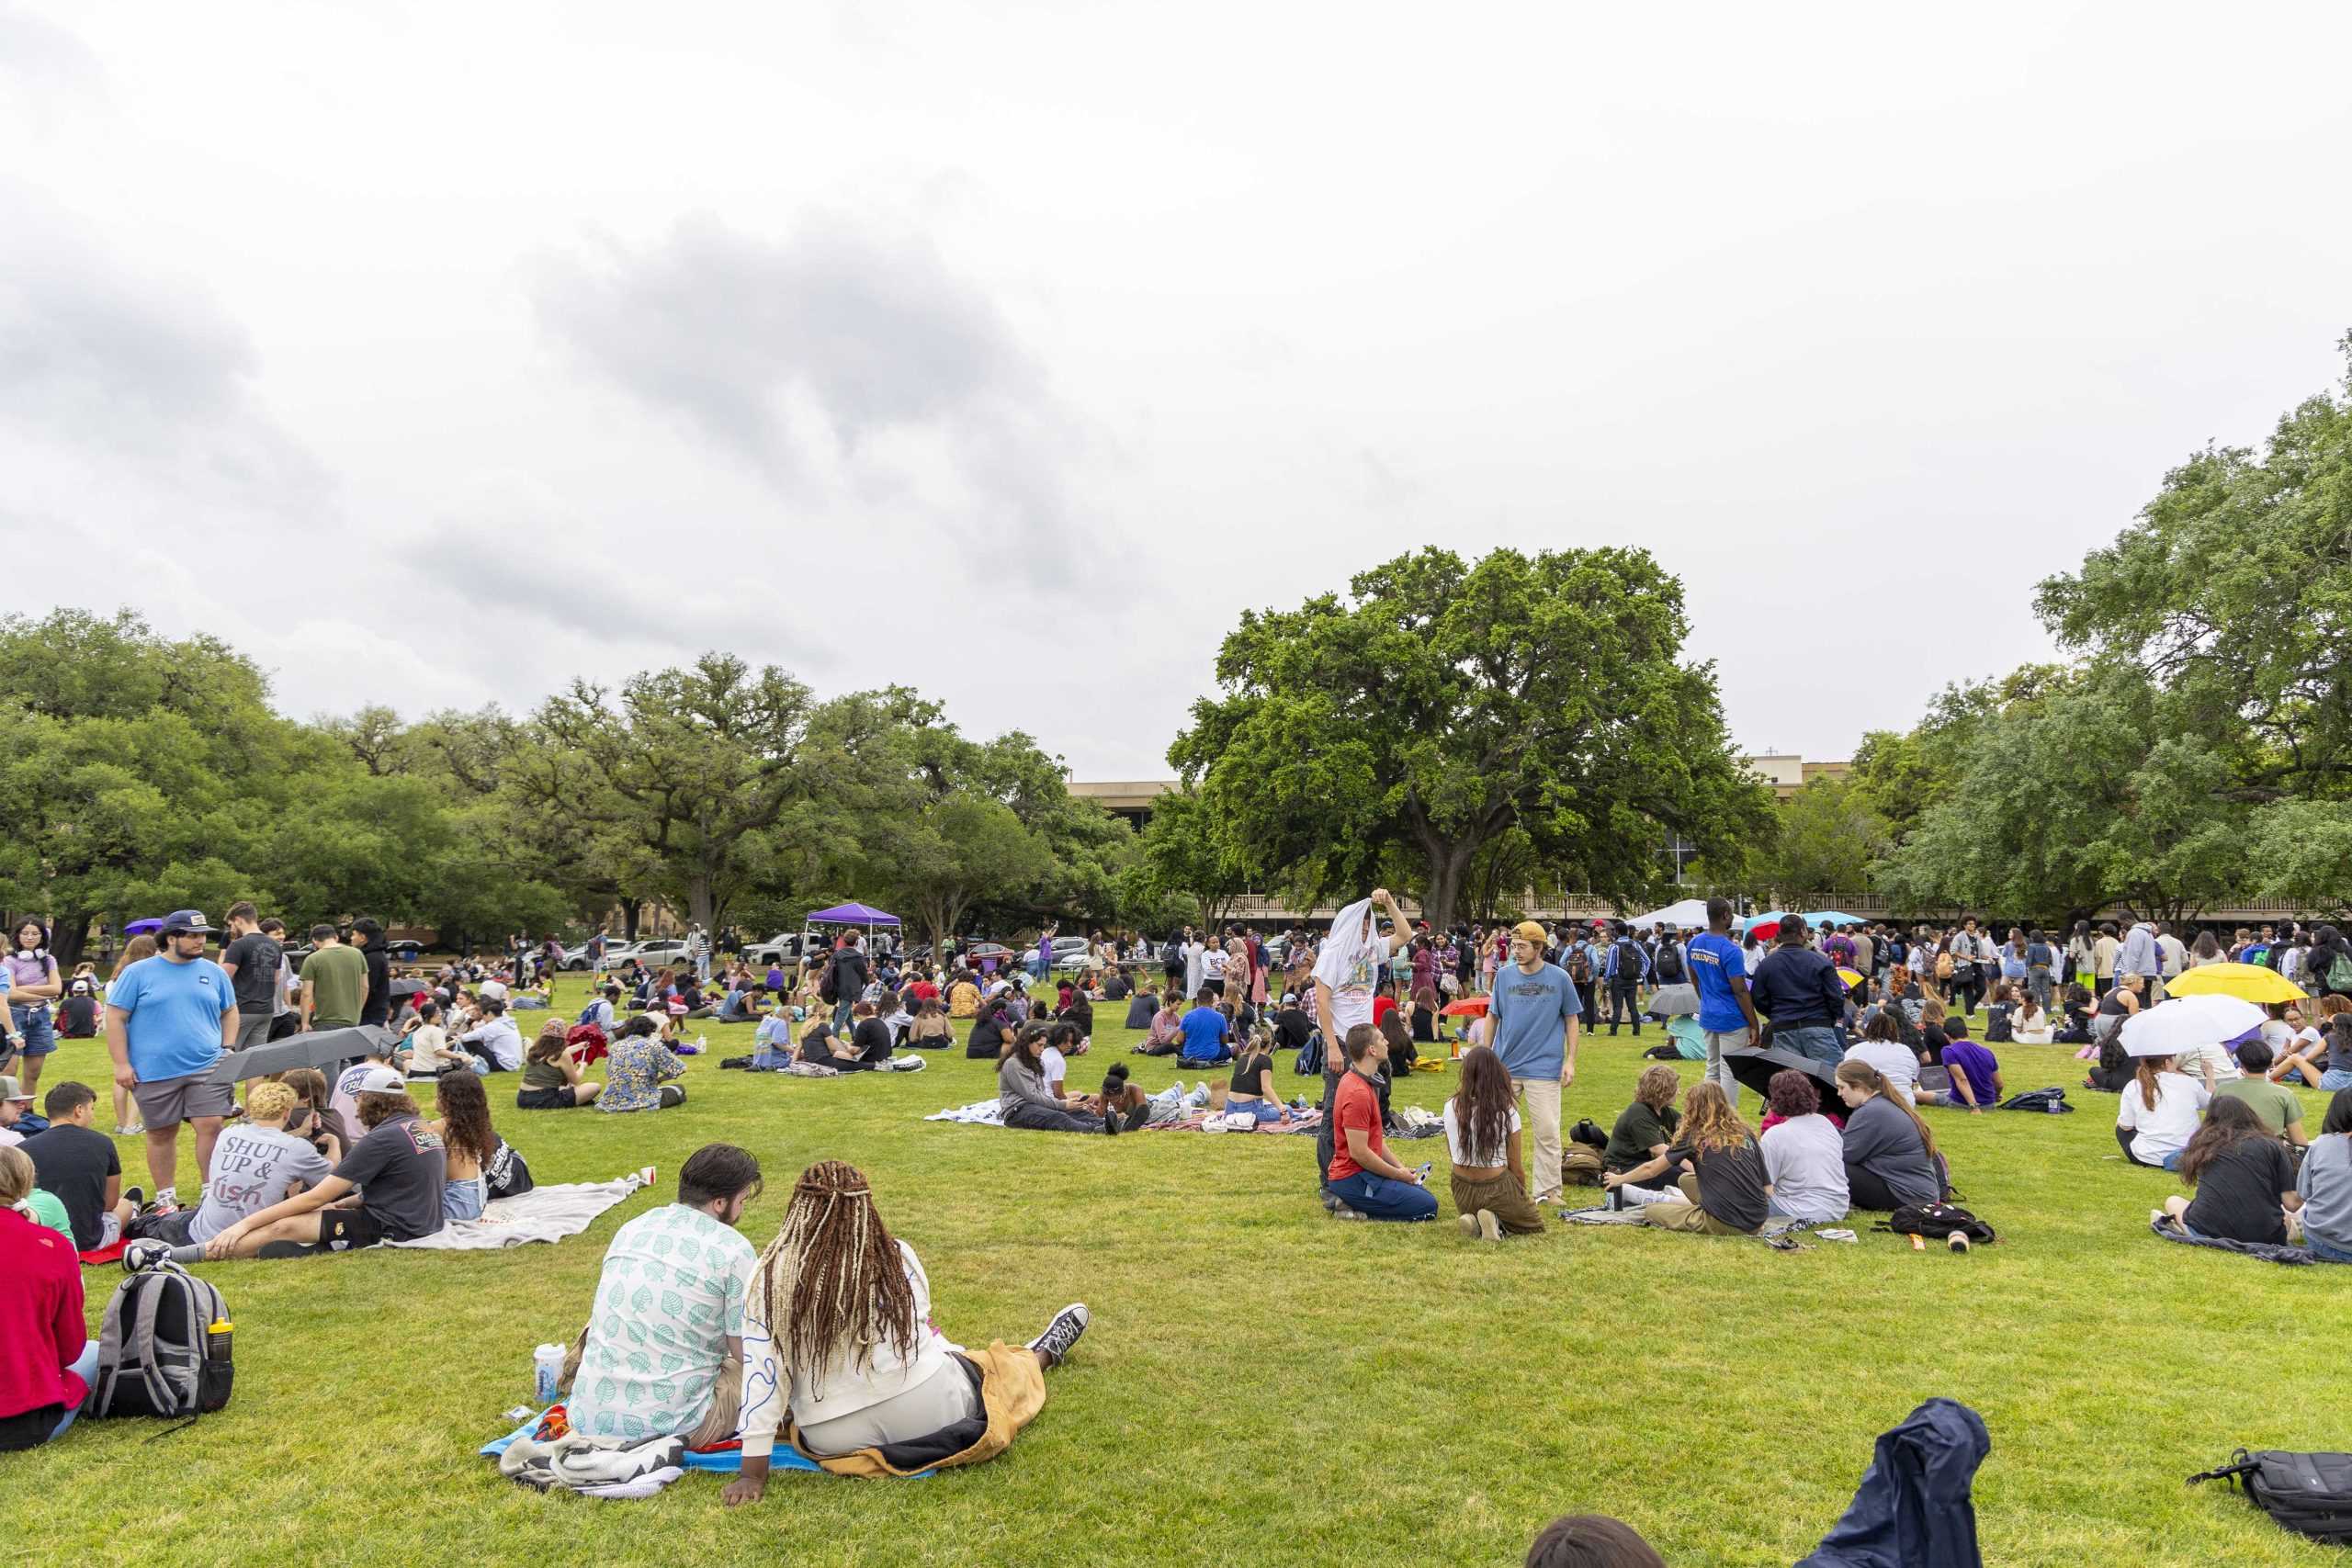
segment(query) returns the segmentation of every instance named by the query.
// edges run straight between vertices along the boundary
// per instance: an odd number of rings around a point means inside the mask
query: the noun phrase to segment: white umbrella
[[[2126,1020],[2120,1028],[2124,1053],[2136,1058],[2175,1055],[2194,1048],[2216,1045],[2259,1026],[2268,1017],[2262,1006],[2233,997],[2213,994],[2172,998]]]

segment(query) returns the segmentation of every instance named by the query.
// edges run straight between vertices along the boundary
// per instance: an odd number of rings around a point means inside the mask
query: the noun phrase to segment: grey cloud
[[[600,376],[749,462],[797,499],[838,478],[862,502],[921,507],[951,541],[1015,542],[1057,581],[1065,580],[1067,548],[1078,536],[1065,474],[1085,443],[1001,310],[921,239],[881,239],[843,221],[808,228],[781,243],[741,233],[707,216],[682,220],[663,242],[639,252],[614,245],[594,260],[551,256],[538,268],[532,293],[543,326]]]
[[[311,504],[325,487],[313,459],[278,428],[254,396],[261,358],[242,324],[198,288],[133,272],[107,254],[80,226],[46,201],[23,190],[0,186],[0,230],[11,236],[11,263],[0,275],[0,432],[51,437],[137,458],[182,484],[206,476],[250,498],[282,505]]]

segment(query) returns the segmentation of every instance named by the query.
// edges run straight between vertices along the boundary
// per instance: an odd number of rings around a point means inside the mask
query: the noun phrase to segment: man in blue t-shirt
[[[1706,1043],[1706,1080],[1721,1085],[1735,1110],[1738,1105],[1739,1087],[1722,1057],[1724,1046],[1746,1047],[1760,1038],[1761,1030],[1748,989],[1742,946],[1729,935],[1733,911],[1730,900],[1717,896],[1707,900],[1708,931],[1690,942],[1687,953],[1690,972],[1700,998],[1697,1021]]]
[[[176,1206],[177,1128],[183,1120],[194,1124],[198,1179],[208,1178],[213,1145],[234,1101],[230,1086],[211,1080],[212,1067],[236,1040],[238,1006],[229,974],[203,954],[209,925],[198,910],[179,910],[167,917],[159,934],[161,953],[130,966],[106,990],[106,1034],[118,1084],[130,1090],[145,1125],[146,1154],[159,1211]]]
[[[1563,968],[1544,961],[1545,932],[1541,925],[1530,919],[1513,927],[1510,964],[1497,972],[1490,1006],[1491,1037],[1494,1050],[1524,1098],[1533,1151],[1529,1167],[1529,1197],[1537,1201],[1558,1201],[1562,1183],[1561,1090],[1574,1079],[1581,1009],[1577,989]]]
[[[1215,1005],[1216,995],[1204,985],[1197,994],[1195,1006],[1182,1018],[1179,1026],[1182,1037],[1180,1060],[1194,1066],[1214,1066],[1231,1060],[1233,1053],[1225,1044],[1229,1027],[1226,1017]]]

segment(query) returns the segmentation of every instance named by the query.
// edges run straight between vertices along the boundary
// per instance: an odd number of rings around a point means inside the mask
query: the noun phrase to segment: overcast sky
[[[169,633],[216,632],[269,668],[288,712],[531,704],[580,671],[609,679],[716,647],[790,668],[823,693],[900,681],[942,699],[968,733],[1026,727],[1086,778],[1151,776],[1243,606],[1292,604],[1404,549],[1645,544],[1679,575],[1741,745],[1843,758],[1865,728],[1907,726],[1941,684],[2047,655],[2031,588],[2125,525],[2171,466],[2208,440],[2258,444],[2285,408],[2339,381],[2352,297],[2352,206],[2344,199],[2352,7],[2132,6],[1976,7],[919,5],[22,5],[0,7],[0,610],[131,604]]]

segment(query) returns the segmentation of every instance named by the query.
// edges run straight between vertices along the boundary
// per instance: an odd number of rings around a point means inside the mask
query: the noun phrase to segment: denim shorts
[[[2352,1087],[2352,1070],[2330,1068],[2323,1070],[2319,1087],[2324,1092],[2333,1092]],[[28,1046],[27,1054],[35,1054]]]
[[[20,1053],[26,1056],[40,1056],[53,1053],[56,1047],[51,1011],[46,1003],[27,1005],[12,1003],[10,1010],[15,1031],[20,1038]]]
[[[2343,1264],[2352,1264],[2352,1250],[2337,1247],[2306,1230],[2305,1237],[2307,1247],[2314,1257],[2323,1261]]]

